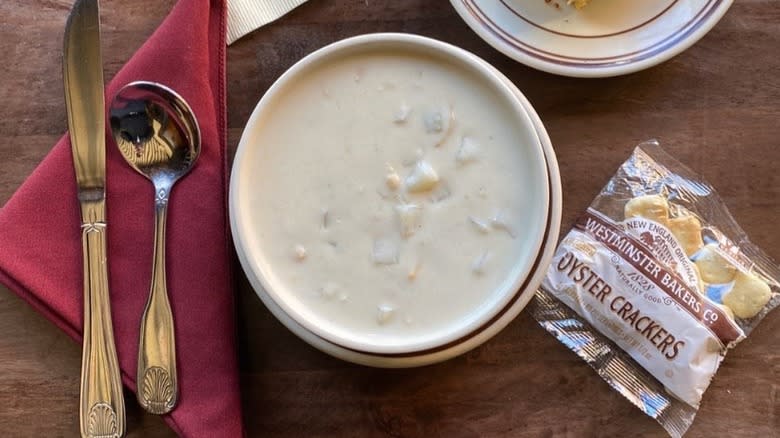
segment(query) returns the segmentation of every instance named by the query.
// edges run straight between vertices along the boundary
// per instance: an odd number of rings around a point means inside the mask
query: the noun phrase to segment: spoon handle
[[[155,243],[153,261],[153,273],[150,293],[141,323],[137,377],[137,396],[140,404],[148,412],[159,415],[170,412],[176,404],[178,395],[174,327],[172,314],[167,292],[165,265],[165,233],[167,214],[167,198],[156,204],[155,219]]]

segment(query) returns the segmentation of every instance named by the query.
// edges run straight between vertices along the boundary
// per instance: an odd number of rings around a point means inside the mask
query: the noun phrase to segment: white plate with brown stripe
[[[577,77],[605,77],[627,74],[648,68],[665,61],[687,49],[709,32],[727,11],[734,0],[659,0],[647,1],[625,0],[591,0],[586,7],[578,9],[563,0],[451,0],[452,5],[469,26],[488,43],[508,56],[533,68],[556,74]]]

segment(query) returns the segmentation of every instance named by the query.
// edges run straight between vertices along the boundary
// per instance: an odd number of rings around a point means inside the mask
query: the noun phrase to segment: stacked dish
[[[269,310],[294,333],[318,349],[351,362],[380,367],[411,367],[442,361],[472,349],[500,331],[525,307],[540,283],[558,241],[561,211],[561,186],[556,158],[544,127],[528,101],[506,77],[476,56],[456,47],[424,37],[402,34],[370,34],[343,40],[311,54],[287,71],[260,100],[242,135],[234,163],[230,187],[230,220],[237,253],[248,279]]]

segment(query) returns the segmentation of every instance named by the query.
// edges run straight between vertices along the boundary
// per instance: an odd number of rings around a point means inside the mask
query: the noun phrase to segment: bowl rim
[[[267,260],[263,263],[259,262],[260,256],[252,257],[247,252],[243,241],[248,234],[246,214],[242,212],[240,200],[243,156],[255,145],[250,144],[253,127],[259,124],[267,109],[275,106],[277,96],[283,93],[296,78],[330,58],[337,58],[354,50],[385,50],[389,47],[408,51],[415,54],[429,52],[457,63],[457,68],[465,69],[496,91],[512,110],[518,121],[518,126],[525,126],[534,141],[528,148],[537,164],[540,177],[546,180],[542,187],[535,187],[540,201],[539,225],[544,228],[550,213],[549,194],[550,190],[548,169],[542,143],[531,116],[514,91],[491,66],[467,51],[437,40],[417,35],[401,33],[373,33],[353,37],[338,41],[315,51],[301,59],[280,76],[258,102],[244,129],[234,159],[229,188],[229,212],[234,243],[237,249],[241,248],[239,259],[246,275],[258,296],[260,289],[291,318],[310,332],[336,345],[355,351],[389,355],[414,353],[443,347],[457,341],[491,320],[516,298],[524,281],[533,274],[536,258],[543,248],[544,232],[529,237],[523,263],[515,265],[502,286],[506,291],[488,302],[461,324],[453,323],[445,327],[446,333],[408,338],[405,342],[385,343],[379,344],[334,333],[327,327],[320,326],[300,312],[297,306],[288,302],[283,291],[276,290],[265,271],[271,269],[273,264]]]

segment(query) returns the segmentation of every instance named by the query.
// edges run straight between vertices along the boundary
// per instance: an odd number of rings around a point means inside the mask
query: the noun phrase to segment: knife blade
[[[113,334],[108,283],[105,208],[105,118],[104,89],[100,40],[99,6],[97,0],[77,0],[68,18],[65,31],[63,49],[63,75],[69,131],[82,220],[81,230],[84,272],[84,324],[80,398],[80,431],[82,437],[124,437],[126,423],[121,381]]]

